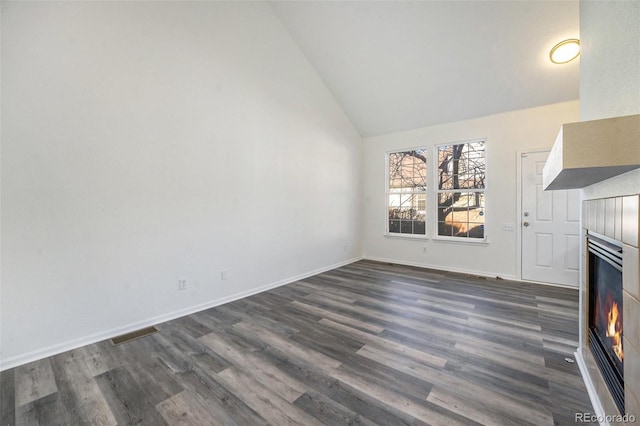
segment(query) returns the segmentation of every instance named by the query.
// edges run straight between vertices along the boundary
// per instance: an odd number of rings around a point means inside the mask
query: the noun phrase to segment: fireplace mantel
[[[564,124],[561,128],[543,170],[543,185],[545,190],[582,188],[632,170],[640,168],[640,114]]]

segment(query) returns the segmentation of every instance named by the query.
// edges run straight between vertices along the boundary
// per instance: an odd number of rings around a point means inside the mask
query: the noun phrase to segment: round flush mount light
[[[549,56],[552,63],[559,64],[564,64],[569,62],[576,58],[580,53],[580,41],[577,39],[566,39],[555,45],[551,50]]]

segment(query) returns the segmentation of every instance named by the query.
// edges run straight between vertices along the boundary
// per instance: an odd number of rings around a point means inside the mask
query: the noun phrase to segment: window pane
[[[470,228],[468,232],[468,237],[473,238],[484,238],[484,224],[482,223],[470,223]]]
[[[426,194],[418,194],[416,195],[417,203],[417,209],[420,211],[424,212],[426,209]]]
[[[389,153],[389,168],[388,172],[389,180],[389,187],[390,191],[401,189],[406,191],[425,190],[426,186],[426,176],[427,172],[426,159],[426,149],[419,149],[415,150],[393,153]]]
[[[413,232],[412,221],[402,221],[401,224],[401,233],[410,234],[414,233]]]
[[[438,235],[443,236],[453,236],[453,228],[449,225],[444,222],[438,222]]]
[[[425,222],[426,216],[426,179],[427,175],[426,154],[426,148],[393,153],[388,156],[389,163],[388,176],[389,193],[387,202],[388,214],[388,229],[390,233],[414,234],[425,235],[426,226]]]
[[[479,238],[484,238],[484,193],[454,192],[439,193],[441,203],[438,208],[438,235],[447,236]]]
[[[442,190],[453,189],[481,189],[485,188],[485,141],[476,141],[458,144],[440,146],[438,149],[438,188]]]
[[[411,207],[412,202],[413,198],[413,194],[403,194],[401,195],[400,196],[400,206],[403,208],[407,208]]]
[[[424,235],[426,227],[425,224],[426,212],[417,208],[420,203],[420,198],[424,198],[424,195],[411,195],[408,199],[401,207],[388,207],[389,232],[396,233],[419,234]]]
[[[449,212],[450,210],[451,209],[439,207],[438,210],[438,221],[440,222],[444,222],[445,218]]]
[[[425,201],[426,196],[422,194],[412,194],[410,195],[403,195],[402,198],[401,208],[404,213],[403,219],[412,219],[414,220],[420,217],[424,217],[426,213],[424,209]]]
[[[438,204],[439,208],[451,207],[453,203],[453,197],[452,199],[451,194],[450,192],[448,193],[438,193]]]
[[[396,219],[400,219],[400,209],[397,207],[389,207],[388,210],[388,219],[391,220]]]

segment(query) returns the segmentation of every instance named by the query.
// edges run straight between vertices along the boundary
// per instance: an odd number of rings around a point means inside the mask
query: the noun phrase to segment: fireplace
[[[621,413],[625,413],[624,380],[623,321],[623,288],[622,265],[622,243],[590,231],[587,236],[588,255],[589,315],[589,345],[597,365],[612,396],[614,401]]]

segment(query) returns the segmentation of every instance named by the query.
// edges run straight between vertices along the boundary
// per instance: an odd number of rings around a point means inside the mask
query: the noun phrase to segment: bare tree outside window
[[[390,153],[388,157],[388,185],[387,196],[388,218],[388,233],[422,235],[426,235],[426,183],[427,177],[426,148]]]
[[[451,237],[484,238],[485,208],[485,183],[486,171],[485,140],[438,146],[438,186],[437,190],[438,216],[438,235]]]

